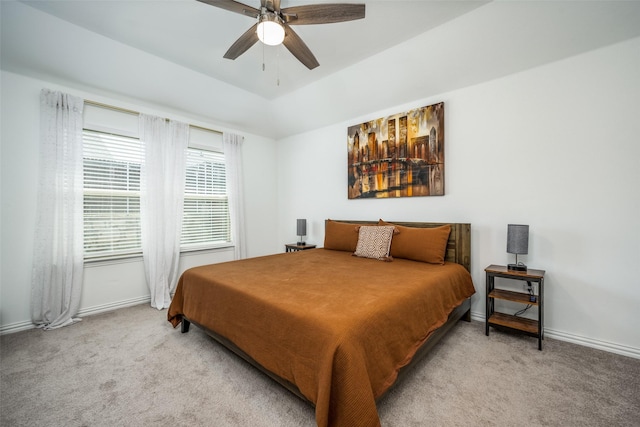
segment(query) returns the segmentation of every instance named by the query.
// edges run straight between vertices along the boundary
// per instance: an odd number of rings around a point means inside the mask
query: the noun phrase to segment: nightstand
[[[288,252],[294,252],[303,250],[312,249],[316,247],[316,245],[307,244],[303,245],[302,245],[296,243],[292,244],[285,244],[285,251]]]
[[[529,269],[525,271],[508,270],[507,266],[491,265],[485,268],[486,276],[486,335],[489,336],[489,327],[494,326],[519,331],[528,335],[538,338],[538,349],[542,351],[542,342],[544,335],[543,321],[544,285],[545,270]],[[538,321],[495,311],[495,299],[504,300],[537,307],[538,315]],[[526,281],[531,288],[534,282],[538,284],[538,294],[531,295],[527,292],[521,292],[499,289],[495,288],[495,277]]]

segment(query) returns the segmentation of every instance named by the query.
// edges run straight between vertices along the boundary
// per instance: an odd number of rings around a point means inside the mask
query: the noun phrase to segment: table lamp
[[[303,237],[306,236],[306,219],[297,219],[297,234],[299,237],[299,241],[296,243],[299,245],[305,245],[305,242],[303,241]]]
[[[516,255],[516,264],[508,264],[508,270],[523,271],[527,271],[527,267],[523,262],[518,262],[518,254],[528,254],[529,227],[528,225],[512,224],[508,224],[507,243],[507,252]]]

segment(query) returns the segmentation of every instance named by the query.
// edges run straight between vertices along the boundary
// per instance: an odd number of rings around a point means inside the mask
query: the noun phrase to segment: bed
[[[404,376],[459,319],[470,320],[470,297],[475,291],[469,274],[470,258],[470,224],[345,221],[326,220],[324,248],[254,258],[191,268],[180,277],[168,314],[168,319],[175,328],[181,323],[185,333],[192,323],[315,407],[317,426],[375,426],[380,424],[375,402]],[[386,257],[362,255],[363,240],[378,245],[381,233],[391,234]],[[365,239],[366,233],[377,234],[374,240]]]

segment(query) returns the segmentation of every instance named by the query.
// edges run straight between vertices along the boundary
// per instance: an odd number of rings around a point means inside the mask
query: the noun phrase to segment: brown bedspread
[[[316,419],[318,426],[377,426],[379,422],[375,401],[395,380],[399,369],[410,361],[415,352],[431,333],[445,322],[450,312],[475,292],[469,273],[459,264],[434,265],[399,259],[389,262],[353,257],[349,252],[315,249],[197,267],[185,271],[179,281],[176,292],[168,312],[168,319],[175,327],[181,322],[182,316],[227,338],[268,370],[296,385],[302,394],[316,406]]]

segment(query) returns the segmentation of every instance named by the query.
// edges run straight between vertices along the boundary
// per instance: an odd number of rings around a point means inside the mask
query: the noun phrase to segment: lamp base
[[[527,266],[523,264],[508,264],[507,266],[508,270],[517,271],[527,271]]]
[[[305,246],[306,244],[306,242],[302,241],[297,242],[297,245],[300,246]]]

